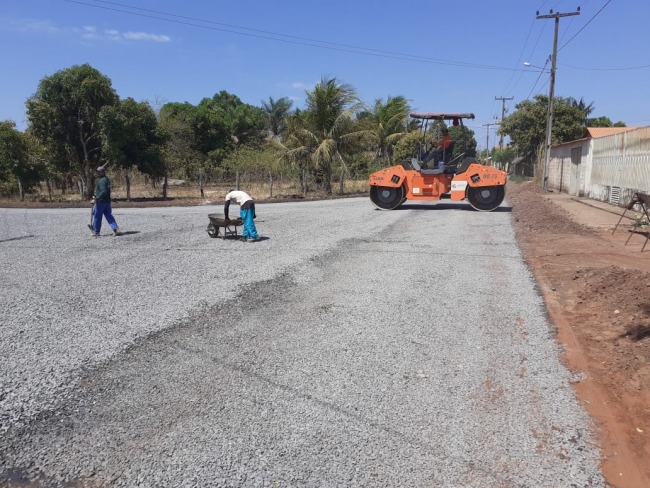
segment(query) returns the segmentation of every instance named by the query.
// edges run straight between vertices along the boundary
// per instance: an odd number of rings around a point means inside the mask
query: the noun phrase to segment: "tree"
[[[408,133],[397,142],[393,156],[396,161],[400,161],[411,158],[416,156],[419,148],[420,148],[424,141],[423,133],[418,128]]]
[[[168,103],[163,106],[159,113],[159,127],[165,139],[162,151],[165,183],[163,185],[163,198],[166,198],[166,180],[170,171],[180,171],[187,175],[191,175],[199,160],[202,164],[206,157],[199,149],[201,145],[196,136],[196,107],[188,103]]]
[[[301,139],[303,127],[307,126],[306,114],[298,108],[285,118],[285,127],[283,139],[270,139],[270,145],[278,152],[281,162],[297,171],[299,175],[302,195],[306,195],[307,191],[307,175],[308,171],[311,166],[311,158],[307,146],[304,145]]]
[[[4,121],[0,123],[0,181],[3,182],[0,191],[5,194],[9,194],[15,191],[15,185],[18,185],[22,200],[24,195],[23,186],[16,174],[18,169],[26,166],[28,159],[28,146],[23,134],[16,129],[14,121]]]
[[[377,99],[370,111],[362,112],[359,118],[362,125],[369,133],[372,139],[376,159],[383,161],[385,166],[392,166],[392,158],[397,141],[408,133],[408,118],[410,110],[409,104],[406,98],[402,96],[392,97],[388,96],[385,104],[381,99]]]
[[[587,120],[595,108],[594,105],[594,101],[588,104],[584,101],[582,96],[579,101],[572,97],[568,97],[567,100],[570,106],[578,109],[583,115],[583,122],[586,127],[587,123]]]
[[[502,121],[498,133],[509,136],[512,142],[519,150],[521,155],[528,161],[535,161],[540,148],[544,147],[546,139],[546,126],[548,102],[548,97],[544,95],[536,95],[533,100],[526,100],[516,105],[516,111]],[[584,113],[576,107],[572,106],[566,98],[556,97],[554,101],[552,136],[552,144],[567,142],[581,137],[583,133],[582,121]]]
[[[99,125],[99,114],[104,107],[116,104],[119,99],[111,84],[111,80],[89,65],[85,64],[70,67],[42,79],[35,94],[26,101],[27,115],[30,126],[30,130],[52,153],[64,155],[80,179],[82,192],[88,200],[92,197],[94,176],[94,170],[101,160],[101,137]]]
[[[608,117],[604,116],[599,117],[587,119],[587,127],[626,127],[625,123],[621,121],[614,123]]]
[[[239,174],[241,172],[254,173],[258,175],[266,175],[269,179],[269,198],[273,198],[273,188],[276,174],[286,168],[284,162],[278,152],[272,147],[268,145],[263,148],[255,148],[250,146],[240,145],[223,160],[223,167],[231,173],[235,173]]]
[[[161,146],[163,139],[158,127],[156,115],[150,105],[146,102],[137,102],[131,97],[119,102],[115,105],[104,107],[100,113],[99,121],[102,137],[104,160],[124,170],[127,189],[127,199],[130,199],[130,182],[129,171],[134,165],[140,171],[151,176],[159,176],[163,173],[162,168]]]
[[[455,142],[452,158],[455,158],[460,155],[463,154],[468,157],[475,157],[476,155],[477,142],[475,138],[475,132],[467,127],[456,126],[452,126],[448,127],[451,139]]]
[[[38,183],[45,172],[45,166],[31,150],[32,146],[29,135],[16,130],[14,121],[1,121],[0,126],[0,183],[0,192],[8,195],[14,193],[17,188],[21,200],[24,200],[25,193],[29,192]]]
[[[477,144],[474,131],[465,126],[446,126],[442,121],[436,121],[429,126],[426,134],[417,127],[399,139],[395,150],[394,159],[398,161],[411,158],[417,155],[419,149],[423,147],[424,143],[427,143],[433,139],[439,139],[442,128],[447,127],[451,138],[455,143],[452,155],[452,159],[462,155],[475,157]]]
[[[496,164],[498,168],[504,169],[508,168],[510,163],[514,160],[516,156],[516,152],[513,148],[509,148],[507,147],[502,150],[495,150],[492,154],[492,159]]]
[[[244,144],[261,145],[264,140],[265,115],[262,109],[242,102],[237,96],[223,90],[209,98],[205,98],[199,103],[198,107],[206,110],[212,123],[223,126],[233,145]],[[218,147],[226,147],[227,143],[220,143]]]
[[[267,131],[269,140],[281,140],[286,128],[286,120],[290,112],[293,102],[285,96],[276,101],[271,97],[269,97],[269,102],[262,101],[262,108],[265,114],[265,127]]]
[[[302,160],[307,156],[321,177],[326,194],[332,195],[332,172],[334,165],[340,165],[343,170],[345,166],[345,157],[359,148],[359,143],[364,137],[368,137],[368,131],[358,129],[354,123],[354,114],[363,108],[353,88],[346,84],[339,84],[335,78],[327,79],[323,78],[312,90],[306,93],[306,110],[293,118],[291,132],[284,147],[288,151],[286,156],[295,160]]]

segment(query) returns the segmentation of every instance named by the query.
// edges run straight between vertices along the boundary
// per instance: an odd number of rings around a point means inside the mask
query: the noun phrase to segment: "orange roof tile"
[[[596,138],[603,137],[623,132],[630,130],[637,129],[637,127],[587,127],[586,130],[586,137]]]

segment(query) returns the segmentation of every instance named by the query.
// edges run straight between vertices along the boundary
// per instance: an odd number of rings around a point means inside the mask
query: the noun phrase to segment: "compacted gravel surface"
[[[255,244],[207,237],[208,213],[222,211],[219,207],[116,209],[114,213],[126,235],[114,238],[105,226],[102,237],[92,238],[87,230],[89,209],[42,210],[0,209],[0,486],[446,486],[604,486],[590,424],[571,387],[573,376],[562,366],[542,302],[515,242],[507,204],[491,213],[474,212],[465,203],[413,204],[391,212],[376,211],[366,197],[340,200],[258,205],[258,230],[264,239]]]

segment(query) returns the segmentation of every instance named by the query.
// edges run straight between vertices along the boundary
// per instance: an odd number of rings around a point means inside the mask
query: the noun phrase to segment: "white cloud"
[[[115,29],[106,29],[102,31],[98,31],[94,26],[86,26],[80,31],[82,39],[86,40],[115,42],[128,41],[141,41],[164,42],[171,42],[171,36],[141,32],[121,32]]]
[[[112,29],[110,29],[105,31],[105,35],[107,39],[113,41],[117,41],[122,40],[122,38],[119,31]]]
[[[11,19],[7,21],[3,20],[2,24],[5,24],[9,29],[20,32],[25,32],[55,34],[65,31],[48,20],[26,19]]]
[[[15,31],[29,33],[39,33],[53,35],[70,34],[77,35],[84,41],[103,41],[113,42],[136,41],[163,42],[161,43],[171,42],[172,38],[168,35],[134,31],[122,32],[116,29],[106,29],[100,30],[96,26],[88,25],[80,28],[76,27],[61,27],[49,20],[27,19],[4,19],[0,18],[0,28],[9,29]]]
[[[298,82],[294,82],[290,84],[292,88],[299,89],[309,90],[313,88],[314,87],[316,83],[308,83]]]
[[[95,27],[91,26],[84,26],[81,30],[81,35],[82,39],[87,40],[96,40],[102,38],[98,34]]]
[[[126,32],[122,34],[125,39],[130,40],[139,40],[161,42],[170,42],[171,38],[166,35],[155,34],[140,32]]]

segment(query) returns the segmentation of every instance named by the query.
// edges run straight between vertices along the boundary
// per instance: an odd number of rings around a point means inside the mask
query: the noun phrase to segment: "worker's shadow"
[[[123,236],[139,234],[141,232],[139,231],[124,231],[120,234]]]
[[[230,241],[234,242],[239,241],[243,241],[244,238],[240,235],[228,235],[226,236],[219,236],[219,238],[224,240],[225,241]],[[252,242],[254,243],[258,243],[263,241],[270,240],[270,237],[261,236],[256,240]]]

